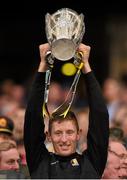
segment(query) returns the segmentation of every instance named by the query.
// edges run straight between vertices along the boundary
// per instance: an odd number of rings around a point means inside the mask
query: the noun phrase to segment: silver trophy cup
[[[80,75],[80,71],[82,67],[81,58],[81,53],[77,53],[77,49],[82,40],[83,36],[85,32],[84,15],[82,14],[79,15],[77,12],[71,9],[67,8],[63,8],[50,15],[48,12],[45,17],[45,28],[47,39],[48,42],[51,48],[51,52],[47,54],[47,62],[51,65],[53,65],[55,57],[58,60],[63,61],[67,61],[73,58],[74,58],[74,63],[78,69],[71,87],[65,100],[62,105],[61,105],[56,109],[54,110],[52,114],[58,113],[61,117],[62,115],[65,117],[71,106],[76,90],[77,85]],[[49,89],[51,75],[51,71],[53,66],[50,66],[49,70],[46,72],[45,87],[45,91],[43,109],[43,116],[47,116],[46,115],[50,116],[47,106]],[[79,66],[76,65],[78,64]]]
[[[62,61],[66,61],[74,57],[75,55],[76,50],[78,46],[82,40],[83,36],[85,32],[84,15],[82,14],[78,15],[78,13],[73,10],[67,8],[63,8],[50,15],[48,12],[45,17],[46,27],[46,33],[47,39],[51,47],[51,54],[57,59]]]

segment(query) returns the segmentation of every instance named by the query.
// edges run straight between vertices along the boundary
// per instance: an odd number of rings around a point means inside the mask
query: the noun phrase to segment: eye
[[[67,134],[71,135],[75,132],[73,130],[69,130],[68,129]]]
[[[114,168],[117,170],[118,170],[121,168],[119,167]]]
[[[15,160],[11,159],[6,163],[10,165],[15,163]]]
[[[56,135],[60,135],[61,133],[61,131],[56,131],[55,133]]]

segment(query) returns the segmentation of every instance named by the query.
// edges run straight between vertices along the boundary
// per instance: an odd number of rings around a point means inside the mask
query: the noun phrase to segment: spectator
[[[1,142],[0,145],[0,170],[17,170],[15,171],[19,170],[19,165],[20,159],[18,151],[16,146],[14,145],[16,144],[14,144],[9,141],[3,141],[5,142]]]
[[[0,143],[0,177],[4,177],[1,179],[25,179],[30,176],[27,176],[28,174],[26,170],[26,169],[25,167],[25,171],[21,164],[20,159],[19,152],[18,152],[16,144],[12,143],[9,139],[9,141],[4,141]]]
[[[108,157],[105,169],[103,175],[102,179],[120,179],[119,175],[120,165],[120,160],[118,156],[109,150],[108,153]]]
[[[111,141],[113,140],[109,141],[109,150],[113,152],[114,154],[118,156],[120,160],[120,164],[119,177],[122,179],[127,179],[127,151],[123,144],[122,145],[121,141]]]

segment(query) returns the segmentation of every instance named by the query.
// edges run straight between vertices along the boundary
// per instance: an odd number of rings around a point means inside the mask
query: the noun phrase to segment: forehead
[[[5,160],[12,159],[19,159],[19,154],[16,148],[13,148],[7,151],[2,151],[1,154],[1,159]]]
[[[55,130],[66,130],[71,129],[76,130],[76,126],[74,122],[75,121],[67,120],[63,120],[59,121],[53,122],[52,129]]]
[[[127,154],[126,147],[125,149],[124,145],[119,142],[110,142],[110,145],[109,145],[112,151],[116,152],[118,154]]]

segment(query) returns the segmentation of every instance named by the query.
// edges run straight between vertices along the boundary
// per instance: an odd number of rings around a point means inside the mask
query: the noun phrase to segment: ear
[[[79,129],[78,133],[77,134],[77,142],[80,138],[82,133],[82,129]]]
[[[51,137],[50,133],[46,131],[46,136],[49,142],[51,142]]]

